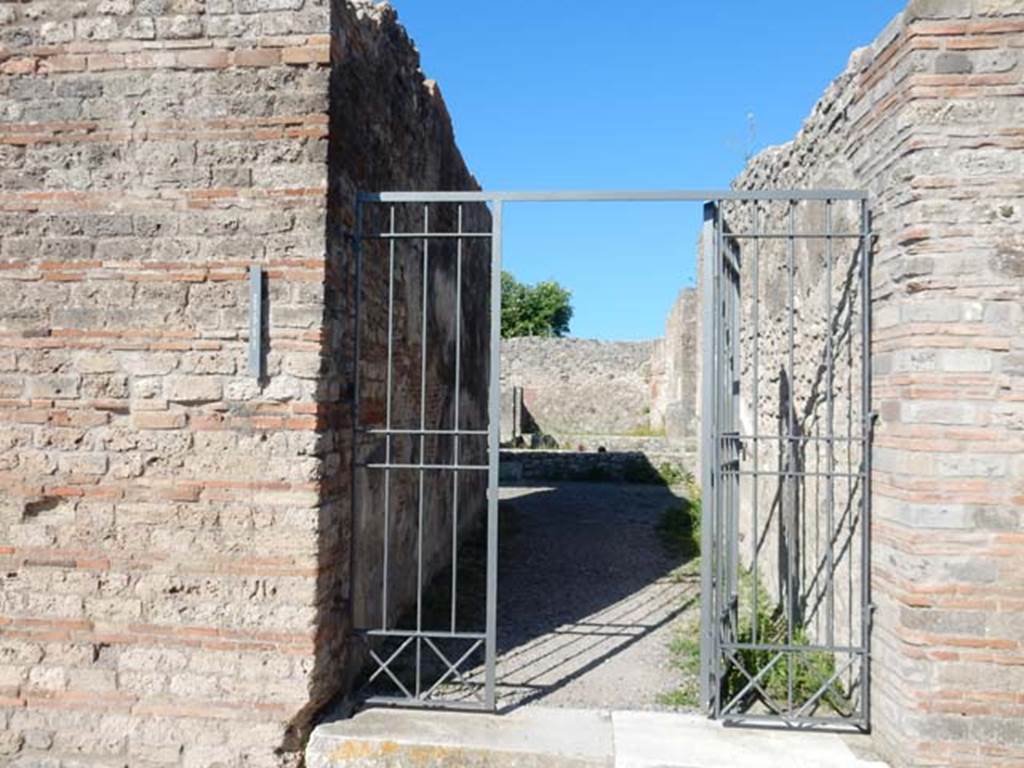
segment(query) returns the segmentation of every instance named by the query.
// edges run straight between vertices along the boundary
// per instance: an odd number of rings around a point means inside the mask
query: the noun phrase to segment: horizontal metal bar
[[[437,429],[395,428],[362,428],[358,431],[368,434],[397,435],[418,435],[422,434],[429,435],[472,436],[484,436],[488,435],[488,430],[453,430]]]
[[[477,711],[483,710],[490,711],[490,707],[482,700],[475,702],[433,699],[429,700],[394,696],[371,696],[361,700],[362,704],[409,708],[444,709],[448,710]],[[483,688],[483,683],[474,682],[467,683],[474,688]],[[467,685],[465,682],[460,685]]]
[[[401,638],[416,637],[435,639],[478,640],[487,638],[485,633],[463,632],[424,631],[392,629],[367,629],[358,631],[358,635],[377,637],[397,637]]]
[[[733,440],[775,440],[803,442],[816,441],[827,442],[831,440],[833,442],[848,442],[861,443],[865,441],[865,437],[849,436],[851,437],[837,435],[832,437],[826,436],[773,435],[742,434],[730,433],[723,433],[719,436],[723,442]]]
[[[420,203],[443,202],[590,202],[684,202],[778,200],[866,200],[868,195],[867,191],[843,189],[801,189],[761,190],[709,189],[702,190],[600,191],[592,190],[570,191],[485,191],[445,192],[390,191],[373,193],[360,192],[358,198],[360,202],[405,202]]]
[[[832,234],[822,233],[802,233],[798,232],[793,234],[783,233],[758,233],[726,233],[722,236],[726,239],[779,239],[788,240],[793,239],[797,240],[804,239],[850,239],[861,240],[864,236],[860,233],[836,233]]]
[[[867,724],[863,717],[857,716],[849,718],[836,716],[806,717],[788,717],[784,715],[769,715],[763,714],[751,715],[740,713],[723,713],[721,717],[722,722],[726,724],[738,725],[743,724],[750,725],[773,726],[777,727],[781,724],[804,726],[808,731],[816,728],[830,728],[853,732],[867,728]]]
[[[419,240],[428,239],[435,239],[492,238],[493,234],[489,232],[485,233],[466,233],[444,232],[397,232],[395,233],[381,233],[377,234],[363,235],[363,239],[376,240],[382,240],[413,239]]]
[[[486,471],[490,468],[488,465],[439,464],[418,464],[412,463],[406,464],[384,463],[357,463],[356,466],[369,469],[410,470],[433,470]]]
[[[732,469],[729,465],[736,461],[721,464],[720,470],[723,475],[755,477],[812,477],[855,478],[864,479],[864,472],[814,472],[791,470],[769,470],[761,469],[757,471]]]
[[[820,652],[839,653],[862,656],[867,654],[867,649],[863,646],[784,644],[733,642],[720,641],[720,647],[727,650],[747,650],[766,651],[780,653],[803,652]]]

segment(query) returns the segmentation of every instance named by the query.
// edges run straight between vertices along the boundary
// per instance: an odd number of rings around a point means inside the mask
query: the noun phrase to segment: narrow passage
[[[683,504],[680,492],[665,486],[617,483],[552,482],[541,485],[508,486],[501,489],[502,540],[500,548],[497,681],[500,708],[535,702],[547,706],[622,709],[665,709],[667,698],[680,686],[682,674],[673,664],[670,646],[680,633],[697,626],[699,584],[693,562],[670,545],[662,526],[667,511]]]

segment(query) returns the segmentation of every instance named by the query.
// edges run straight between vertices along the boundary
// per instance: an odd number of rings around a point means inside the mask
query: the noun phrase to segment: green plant
[[[571,293],[555,281],[544,281],[531,285],[519,282],[511,273],[502,272],[501,279],[502,304],[501,311],[501,335],[505,338],[526,336],[561,337],[568,334],[573,311],[571,304]]]
[[[681,681],[676,689],[658,696],[659,703],[673,708],[692,709],[700,706],[699,686],[700,660],[699,623],[691,620],[679,628],[669,646],[671,666],[681,674]]]
[[[656,528],[660,538],[667,549],[672,554],[686,559],[697,558],[700,554],[700,508],[687,499],[681,499],[678,505],[666,508],[663,512]]]
[[[664,437],[666,432],[664,427],[653,427],[649,425],[638,425],[623,433],[631,437]]]
[[[666,462],[663,462],[658,466],[657,471],[661,481],[666,485],[670,486],[684,484],[692,481],[692,475],[677,465]]]
[[[785,654],[776,660],[777,651],[758,649],[742,649],[735,652],[739,665],[729,664],[723,682],[723,698],[729,702],[749,684],[748,674],[754,678],[762,670],[769,668],[758,680],[761,691],[752,686],[743,696],[741,707],[748,708],[758,701],[766,704],[766,694],[776,705],[785,706],[789,695],[789,666],[792,665],[792,697],[796,707],[807,701],[829,682],[835,672],[835,660],[833,654],[823,651],[802,651]],[[754,580],[750,572],[742,572],[738,586],[740,611],[738,618],[737,643],[753,643],[755,639],[754,626],[758,644],[806,646],[811,644],[805,628],[799,625],[793,627],[791,639],[787,636],[787,623],[783,608],[773,601],[765,588]],[[847,714],[852,707],[839,681],[834,680],[819,700],[839,714]],[[753,610],[755,592],[760,609],[754,621]]]

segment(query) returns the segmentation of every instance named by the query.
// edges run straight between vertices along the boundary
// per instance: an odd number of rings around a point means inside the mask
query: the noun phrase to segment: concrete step
[[[699,715],[651,712],[616,712],[549,708],[526,706],[501,715],[414,710],[372,709],[357,713],[354,717],[320,725],[315,729],[306,752],[306,768],[433,768],[444,766],[475,768],[723,768],[886,768],[885,764],[872,756],[868,737],[763,729],[726,728]]]
[[[614,765],[611,717],[608,712],[524,707],[503,715],[415,710],[366,709],[349,719],[317,726],[306,750],[306,768],[401,768],[447,766],[474,768],[609,768]]]

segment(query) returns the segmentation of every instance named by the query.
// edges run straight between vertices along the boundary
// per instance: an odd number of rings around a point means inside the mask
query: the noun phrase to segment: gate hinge
[[[869,438],[873,438],[876,425],[880,415],[878,411],[871,410],[867,415],[866,422],[866,428]]]

